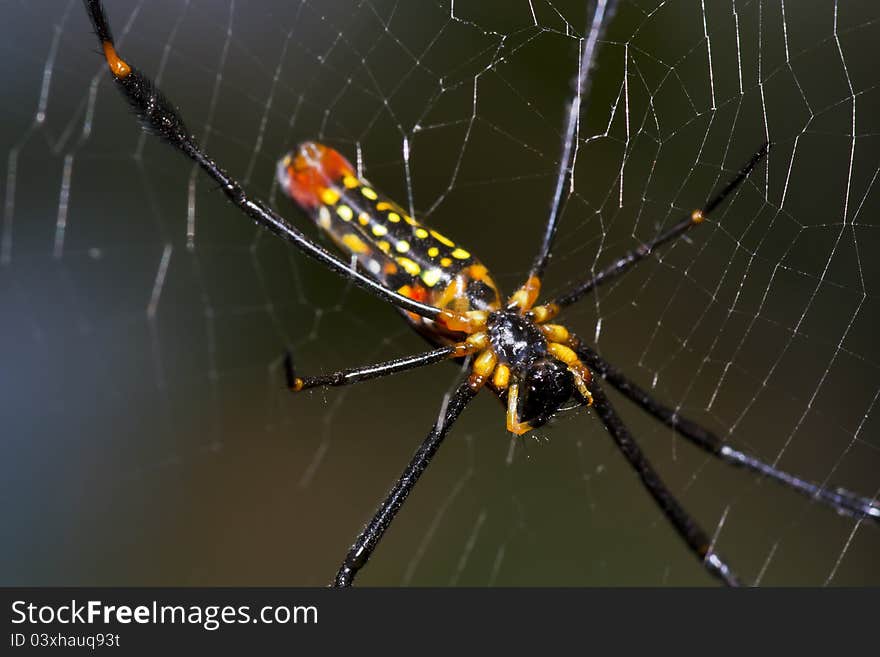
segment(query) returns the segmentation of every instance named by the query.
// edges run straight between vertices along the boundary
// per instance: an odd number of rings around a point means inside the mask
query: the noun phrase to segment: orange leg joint
[[[509,385],[511,372],[507,364],[499,363],[496,368],[493,377],[493,384],[497,390],[502,390],[507,389]]]
[[[537,324],[541,324],[554,318],[560,313],[560,307],[554,303],[548,303],[531,309],[528,314]]]
[[[548,352],[557,359],[565,364],[574,376],[575,382],[579,392],[587,400],[588,405],[592,405],[593,401],[592,395],[589,390],[589,386],[592,380],[592,375],[590,371],[579,359],[576,353],[568,346],[554,342],[548,342]]]
[[[471,311],[464,313],[444,309],[436,316],[435,321],[448,329],[452,331],[472,334],[482,330],[486,325],[488,314],[484,311]]]
[[[108,41],[104,41],[102,45],[105,58],[112,73],[116,78],[121,79],[128,77],[131,72],[131,67],[123,60],[119,57],[112,43]]]
[[[564,326],[555,324],[546,324],[539,327],[544,336],[549,342],[566,344],[571,338],[570,332]]]
[[[534,428],[527,423],[520,422],[517,415],[518,396],[519,384],[514,384],[509,387],[508,394],[508,400],[506,422],[508,431],[516,435],[523,435]]]
[[[539,277],[532,275],[527,280],[520,289],[515,292],[510,298],[508,302],[508,307],[514,307],[519,308],[522,314],[530,310],[539,296],[541,287],[541,281]]]
[[[492,375],[497,363],[497,358],[494,352],[490,349],[486,349],[478,356],[474,362],[471,374],[469,378],[469,384],[474,391],[479,390],[484,384],[488,377]]]

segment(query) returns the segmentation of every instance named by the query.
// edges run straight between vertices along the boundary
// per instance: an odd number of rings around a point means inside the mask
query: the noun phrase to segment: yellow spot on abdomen
[[[412,276],[418,276],[421,271],[421,267],[417,263],[410,259],[405,257],[397,257],[396,261],[406,272]]]
[[[354,177],[350,175],[345,175],[343,178],[343,184],[345,188],[350,189],[356,188],[359,184],[359,181]]]
[[[443,235],[431,229],[430,234],[441,243],[449,247],[453,247],[456,245],[452,241]]]
[[[365,226],[369,224],[370,220],[370,215],[365,212],[361,212],[358,216],[358,222],[363,226]]]
[[[443,257],[440,262],[441,266],[445,267],[449,267],[452,263],[452,259],[447,257]]]
[[[334,205],[339,201],[340,195],[337,191],[331,188],[324,188],[320,194],[321,201],[327,205]]]
[[[470,253],[465,250],[460,248],[456,248],[451,255],[455,258],[464,260],[470,258]]]
[[[383,225],[379,224],[374,224],[371,229],[373,234],[378,237],[382,237],[388,233],[388,229]]]
[[[390,252],[391,246],[389,242],[385,240],[381,240],[377,242],[377,246],[386,254]]]
[[[477,280],[484,280],[488,275],[488,270],[484,265],[480,264],[476,264],[469,267],[469,275],[473,278]]]
[[[337,209],[337,213],[343,220],[347,222],[352,220],[353,216],[353,212],[351,208],[347,205],[342,204]]]
[[[356,234],[347,234],[342,237],[342,241],[346,248],[347,248],[352,252],[358,254],[368,253],[369,249],[368,245]]]
[[[423,228],[418,228],[415,232],[416,237],[422,239],[427,238],[429,234],[428,231]]]
[[[398,252],[402,253],[406,253],[410,249],[410,245],[406,240],[401,240],[396,243],[395,247]]]
[[[437,268],[433,268],[426,271],[422,274],[422,279],[427,286],[432,287],[441,279],[442,275],[442,270]]]
[[[321,206],[318,212],[318,225],[325,230],[329,230],[331,228],[332,222],[330,213],[327,207]]]
[[[387,216],[388,220],[393,223],[399,223],[401,218],[400,215],[395,212],[389,212]]]
[[[377,200],[377,193],[372,189],[368,187],[363,187],[361,190],[361,194],[366,198],[370,200]]]

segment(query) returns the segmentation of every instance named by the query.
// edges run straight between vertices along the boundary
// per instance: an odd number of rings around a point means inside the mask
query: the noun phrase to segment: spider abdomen
[[[467,250],[439,232],[423,225],[357,175],[353,167],[338,151],[315,142],[305,142],[278,162],[277,177],[282,188],[344,252],[355,258],[368,275],[384,286],[414,300],[461,313],[473,310],[494,311],[501,307],[498,290],[486,267]],[[405,313],[411,323],[435,342],[448,342],[451,336],[433,322],[411,313]]]

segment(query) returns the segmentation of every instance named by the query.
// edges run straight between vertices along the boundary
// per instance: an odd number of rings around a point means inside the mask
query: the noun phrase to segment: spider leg
[[[541,246],[532,266],[529,278],[542,276],[550,258],[561,212],[564,205],[566,189],[570,184],[573,173],[574,157],[579,116],[589,94],[591,78],[590,72],[594,65],[598,50],[598,42],[615,9],[616,0],[597,0],[594,5],[579,67],[575,94],[570,103],[566,117],[562,156],[559,165],[549,214]]]
[[[434,319],[441,315],[440,309],[411,299],[387,288],[353,268],[347,263],[313,242],[294,226],[259,200],[250,198],[239,183],[198,147],[177,110],[150,78],[122,59],[116,52],[106,13],[100,0],[84,0],[84,5],[93,25],[114,80],[146,129],[173,146],[202,168],[220,187],[233,204],[259,224],[293,244],[302,252],[382,299],[425,318]]]
[[[715,434],[654,399],[644,390],[632,382],[590,348],[582,344],[577,351],[594,373],[599,375],[625,396],[645,411],[695,445],[724,462],[764,476],[813,500],[817,500],[834,508],[837,512],[859,518],[880,522],[880,502],[864,497],[842,488],[827,489],[821,485],[801,479],[730,445]]]
[[[294,392],[321,386],[343,386],[410,370],[429,365],[451,358],[462,358],[472,354],[485,339],[485,334],[476,334],[466,341],[414,355],[393,359],[375,364],[344,369],[333,373],[310,377],[300,377],[296,375],[292,354],[288,351],[284,359],[285,376],[288,388]]]
[[[554,303],[561,308],[575,303],[594,288],[623,274],[659,247],[678,238],[694,227],[699,225],[730,195],[746,180],[753,170],[768,153],[771,143],[766,141],[732,180],[731,179],[719,193],[708,201],[701,209],[696,210],[663,233],[646,243],[628,252],[609,266],[555,299]]]
[[[615,442],[618,448],[639,476],[643,485],[651,495],[667,519],[697,558],[701,561],[708,572],[728,586],[739,586],[739,581],[728,565],[714,550],[710,538],[680,504],[662,481],[621,419],[613,408],[601,387],[595,381],[591,387],[593,399],[593,408]]]
[[[366,563],[378,545],[387,529],[437,452],[447,434],[463,410],[476,394],[469,382],[463,382],[441,410],[441,415],[407,466],[370,521],[360,533],[347,554],[334,579],[332,587],[349,587],[360,570]]]
[[[577,147],[576,138],[581,108],[585,105],[589,94],[591,78],[589,74],[594,64],[598,51],[598,42],[616,7],[616,0],[597,0],[593,4],[592,16],[581,56],[576,84],[575,93],[568,107],[565,121],[562,154],[557,172],[551,204],[540,248],[534,260],[526,281],[508,300],[508,309],[518,308],[523,313],[530,311],[540,292],[541,279],[550,260],[561,214],[568,197],[565,190],[570,186],[573,174],[575,152]]]

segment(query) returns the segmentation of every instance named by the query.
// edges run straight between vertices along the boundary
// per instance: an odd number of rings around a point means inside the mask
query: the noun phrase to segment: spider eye
[[[520,422],[527,422],[535,427],[545,424],[550,418],[573,394],[574,386],[573,376],[564,364],[554,359],[543,358],[532,364],[526,371],[520,384],[520,397],[517,411]]]

